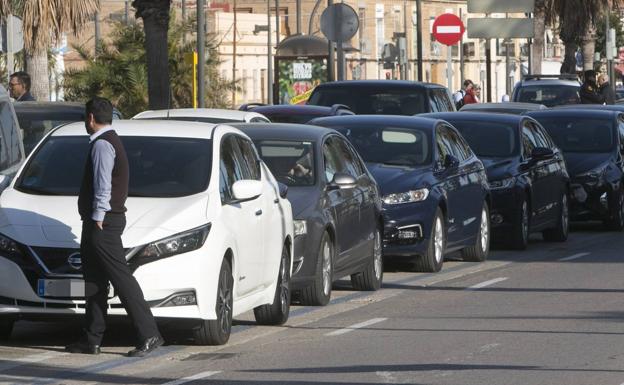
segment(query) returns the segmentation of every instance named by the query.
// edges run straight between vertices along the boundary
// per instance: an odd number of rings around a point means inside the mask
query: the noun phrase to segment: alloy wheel
[[[229,322],[231,315],[232,311],[231,302],[232,297],[232,293],[229,286],[229,280],[232,278],[228,276],[227,271],[222,271],[221,274],[219,291],[217,309],[221,331],[225,333],[229,331],[230,324]]]
[[[487,251],[487,250],[489,246],[489,229],[488,214],[486,209],[484,208],[482,211],[480,230],[480,237],[481,247],[482,251]]]
[[[522,205],[521,227],[522,235],[524,243],[526,243],[528,239],[529,225],[529,221],[528,206],[525,200]]]
[[[434,237],[434,247],[435,259],[437,263],[441,263],[443,256],[443,251],[444,245],[443,232],[442,221],[440,217],[437,217],[435,222]]]
[[[322,259],[322,272],[323,288],[323,292],[326,296],[330,294],[331,286],[332,282],[331,281],[331,246],[329,241],[325,240],[323,247]]]
[[[561,201],[562,206],[561,211],[561,221],[563,229],[566,235],[568,233],[569,225],[569,214],[567,200],[567,196],[564,194]]]
[[[374,269],[375,277],[377,280],[381,279],[382,269],[383,269],[382,264],[382,258],[381,237],[380,232],[378,229],[375,232],[374,247],[373,253],[374,261]]]
[[[288,259],[286,255],[282,256],[280,275],[280,301],[282,313],[286,312],[288,308],[290,300],[289,297],[289,292],[290,288],[289,283],[289,266]]]

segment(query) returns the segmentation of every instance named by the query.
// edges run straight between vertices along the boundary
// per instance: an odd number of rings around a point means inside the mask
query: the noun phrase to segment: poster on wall
[[[307,57],[305,58],[279,58],[276,64],[279,88],[278,100],[280,104],[305,104],[315,87],[327,79],[327,59],[324,57]]]

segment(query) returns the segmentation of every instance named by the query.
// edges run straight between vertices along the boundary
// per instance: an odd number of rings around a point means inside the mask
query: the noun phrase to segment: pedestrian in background
[[[478,86],[473,84],[472,86],[466,89],[466,93],[463,99],[463,103],[466,104],[471,104],[478,103],[477,95],[476,94],[476,90]]]
[[[476,102],[477,103],[481,103],[481,86],[477,84],[477,85],[474,86],[474,94]]]
[[[24,101],[37,101],[30,92],[31,86],[31,79],[30,75],[26,72],[22,71],[18,71],[10,75],[9,85],[10,95],[14,99],[19,102]]]
[[[596,81],[596,72],[593,70],[587,70],[584,74],[584,82],[581,87],[579,92],[581,104],[604,104],[604,97],[600,93],[598,85]]]
[[[468,89],[473,87],[473,83],[470,79],[466,79],[463,83],[463,88],[459,90],[455,93],[453,95],[454,102],[457,110],[461,109],[461,108],[464,104],[463,100],[465,96]]]
[[[85,281],[86,309],[86,319],[85,336],[83,340],[67,346],[66,350],[72,353],[98,354],[106,326],[105,319],[107,314],[109,286],[110,282],[131,320],[138,335],[138,346],[127,354],[132,357],[145,356],[164,343],[148,304],[145,300],[141,289],[127,263],[121,237],[126,224],[125,211],[125,203],[128,194],[129,174],[128,159],[122,142],[111,126],[113,109],[111,102],[103,98],[95,97],[86,104],[85,121],[86,130],[90,137],[90,145],[78,201],[78,208],[83,223],[80,250]]]
[[[605,103],[611,105],[615,104],[616,97],[613,89],[609,81],[609,76],[606,74],[601,74],[598,78],[598,84],[600,93],[604,99]]]

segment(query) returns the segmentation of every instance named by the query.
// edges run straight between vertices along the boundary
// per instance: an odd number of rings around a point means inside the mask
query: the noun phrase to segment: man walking
[[[31,86],[31,79],[28,73],[23,71],[19,71],[14,73],[10,75],[9,88],[10,92],[10,96],[19,102],[24,101],[37,101],[30,92]]]
[[[126,223],[125,214],[125,203],[128,193],[129,173],[127,156],[123,144],[111,126],[113,109],[112,104],[107,99],[95,97],[86,104],[86,129],[90,137],[90,145],[78,202],[79,213],[83,222],[80,248],[86,292],[86,316],[85,339],[67,346],[66,350],[72,353],[98,354],[106,326],[105,319],[107,313],[108,283],[111,282],[137,332],[139,345],[127,354],[132,357],[145,356],[164,343],[141,289],[127,264],[121,238]]]

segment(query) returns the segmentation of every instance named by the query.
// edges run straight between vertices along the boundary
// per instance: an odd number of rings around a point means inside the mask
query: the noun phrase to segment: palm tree
[[[171,0],[136,0],[131,4],[136,10],[136,16],[143,19],[145,34],[145,47],[147,64],[149,107],[151,109],[163,109],[169,107],[170,97],[169,75],[168,64],[169,63],[167,45],[163,43],[167,42],[170,14]]]
[[[49,90],[48,48],[60,39],[64,33],[71,32],[76,33],[87,23],[91,21],[99,7],[99,0],[0,0],[0,17],[4,18],[8,15],[16,15],[22,19],[26,68],[32,78],[32,93],[38,100],[49,100],[50,88]]]
[[[547,19],[547,11],[549,8],[551,0],[535,0],[534,7],[534,15],[533,19],[534,23],[534,36],[531,45],[531,71],[535,74],[540,74],[542,71],[541,66],[544,55],[544,38]]]

